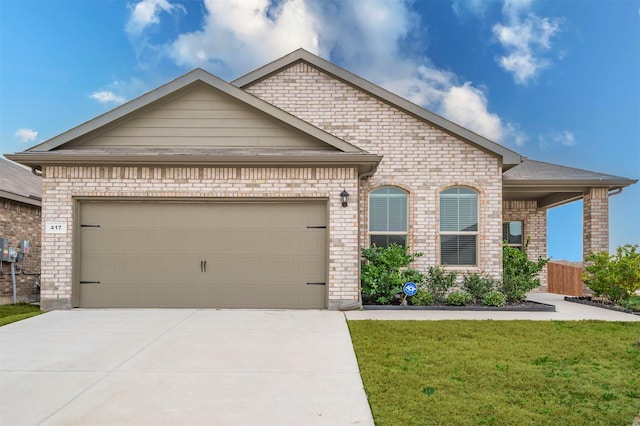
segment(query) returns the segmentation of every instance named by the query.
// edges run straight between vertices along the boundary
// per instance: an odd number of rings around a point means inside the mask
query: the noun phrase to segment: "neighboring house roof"
[[[619,190],[637,182],[637,180],[606,174],[563,166],[544,162],[527,159],[520,164],[503,173],[503,199],[508,200],[538,200],[538,207],[552,207],[579,199],[589,188],[598,187],[605,188],[610,191]]]
[[[319,164],[358,165],[361,174],[371,173],[375,170],[382,157],[367,152],[306,122],[236,87],[201,69],[196,69],[166,84],[131,101],[23,152],[6,156],[30,167],[39,167],[46,164],[156,164],[164,165],[183,164],[198,165],[247,164]],[[82,138],[86,138],[112,128],[125,121],[135,113],[149,109],[173,95],[201,82],[251,108],[269,116],[289,128],[332,148],[332,150],[314,152],[285,149],[274,152],[269,155],[259,155],[254,151],[232,152],[228,150],[218,150],[200,151],[189,149],[147,149],[138,151],[121,149],[115,151],[76,149],[74,142]]]
[[[31,173],[31,171],[23,166],[7,160],[0,158],[0,198],[3,198],[41,207],[41,196],[42,192],[41,183],[41,178]]]
[[[245,88],[271,76],[299,62],[304,62],[374,97],[434,126],[467,142],[485,151],[502,158],[503,168],[507,169],[521,162],[523,157],[519,154],[499,144],[481,136],[469,130],[382,88],[346,70],[303,49],[299,49],[291,53],[251,72],[233,81],[232,84],[241,88]]]

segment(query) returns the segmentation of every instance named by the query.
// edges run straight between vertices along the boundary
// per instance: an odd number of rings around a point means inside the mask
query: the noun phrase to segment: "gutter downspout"
[[[621,187],[620,187],[609,191],[608,194],[609,197],[616,195],[617,195],[623,192],[623,188]]]
[[[34,176],[42,177],[42,167],[40,166],[34,166],[36,167],[32,167],[31,172],[32,170],[32,174],[36,175]]]

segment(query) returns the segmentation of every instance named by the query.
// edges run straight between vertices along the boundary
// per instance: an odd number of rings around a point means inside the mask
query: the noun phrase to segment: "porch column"
[[[583,203],[583,257],[593,252],[608,251],[609,247],[609,223],[608,200],[608,188],[591,188],[584,194]]]

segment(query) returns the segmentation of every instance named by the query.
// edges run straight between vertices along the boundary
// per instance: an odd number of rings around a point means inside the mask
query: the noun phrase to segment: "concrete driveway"
[[[343,313],[326,311],[206,310],[114,310],[55,311],[0,328],[0,425],[366,425],[373,424]]]

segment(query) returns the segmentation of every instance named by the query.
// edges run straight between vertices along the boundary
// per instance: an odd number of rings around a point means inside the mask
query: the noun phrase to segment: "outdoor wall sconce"
[[[340,194],[341,199],[341,203],[342,207],[347,207],[348,205],[349,193],[345,190],[347,189],[343,189],[343,190]]]

